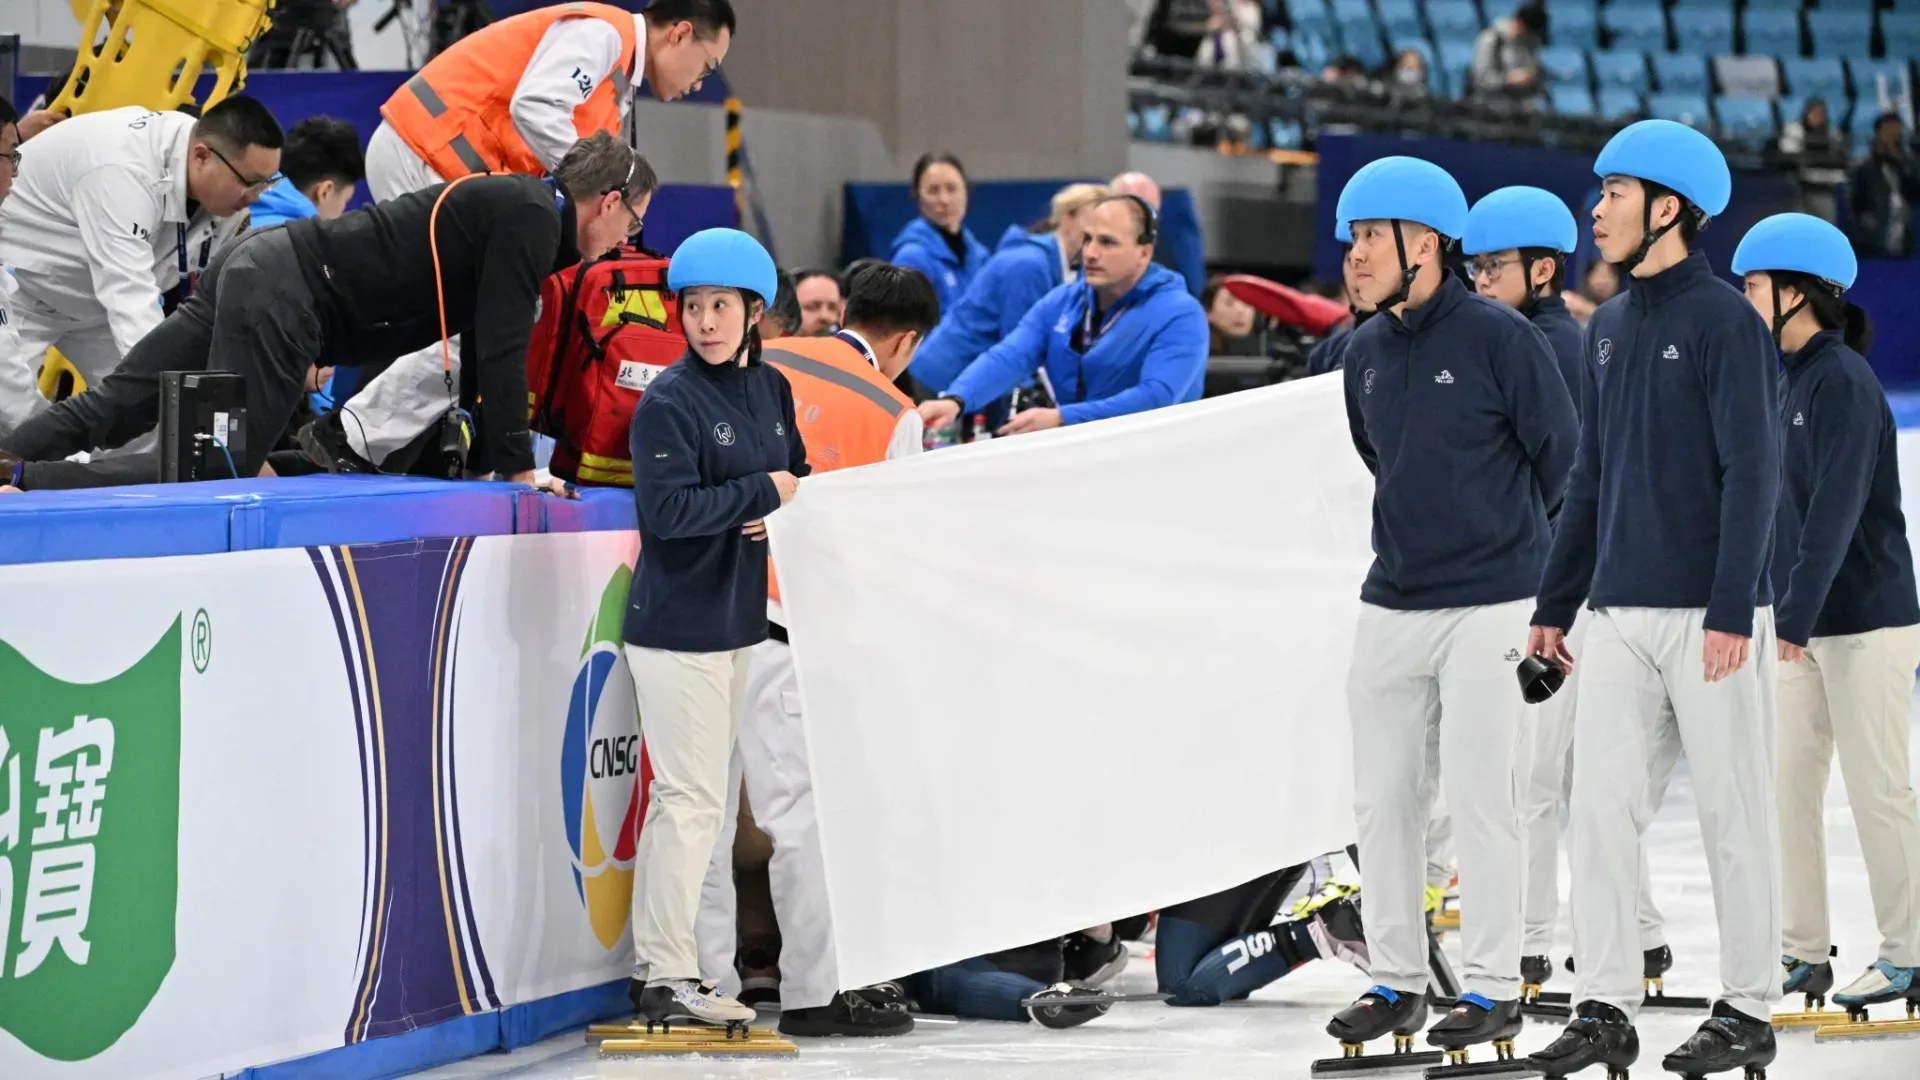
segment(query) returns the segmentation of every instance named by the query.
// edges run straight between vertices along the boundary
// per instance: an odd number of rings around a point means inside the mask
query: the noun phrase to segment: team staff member
[[[757,824],[772,837],[771,891],[781,934],[780,1032],[789,1036],[892,1035],[912,1031],[913,1019],[903,1010],[876,1004],[875,992],[843,991],[838,982],[798,693],[776,580],[770,574],[769,639],[751,648],[736,759]],[[766,347],[762,358],[788,378],[810,469],[817,473],[865,465],[922,452],[922,424],[909,399],[892,385],[940,316],[936,292],[923,273],[875,262],[849,274],[846,326],[830,337],[786,337]],[[730,807],[708,871],[699,921],[702,970],[722,983],[733,970],[736,934],[731,835],[737,816]],[[729,781],[728,793],[738,792],[738,781]]]
[[[344,214],[367,170],[353,123],[328,116],[313,116],[299,122],[287,131],[281,158],[281,180],[262,194],[249,215],[250,226],[256,229],[308,217],[334,218]]]
[[[1113,193],[1101,185],[1075,184],[1063,188],[1052,198],[1050,220],[1034,230],[1013,228],[913,360],[913,376],[937,394],[946,389],[972,361],[1017,329],[1022,318],[1043,296],[1073,279],[1073,264],[1087,236],[1082,217],[1089,207]]]
[[[1372,568],[1366,579],[1349,683],[1359,852],[1366,885],[1366,936],[1374,986],[1330,1022],[1327,1033],[1346,1043],[1365,1043],[1392,1032],[1409,1036],[1425,1025],[1429,972],[1425,905],[1428,828],[1437,772],[1453,822],[1461,891],[1464,995],[1428,1036],[1431,1044],[1452,1049],[1514,1037],[1523,1022],[1519,999],[1522,844],[1514,798],[1523,740],[1524,703],[1515,686],[1512,641],[1523,627],[1551,536],[1549,519],[1565,485],[1578,435],[1577,416],[1546,339],[1517,312],[1470,293],[1443,265],[1444,252],[1467,228],[1467,202],[1453,178],[1431,162],[1388,156],[1359,169],[1341,193],[1335,219],[1349,225],[1357,291],[1380,313],[1352,333],[1344,355],[1345,394],[1355,447],[1375,480]]]
[[[1833,999],[1848,1008],[1920,996],[1920,822],[1909,778],[1909,710],[1920,653],[1920,605],[1901,501],[1895,424],[1881,385],[1861,354],[1870,346],[1871,329],[1864,311],[1842,299],[1858,268],[1847,238],[1829,222],[1803,214],[1781,214],[1759,222],[1740,243],[1731,266],[1745,278],[1747,299],[1772,326],[1787,367],[1787,399],[1782,414],[1784,469],[1771,574],[1778,605],[1780,745],[1778,780],[1783,880],[1783,959],[1787,992],[1823,994],[1831,985],[1823,800],[1836,747],[1863,850],[1882,943],[1877,961]]]
[[[844,317],[845,301],[840,277],[829,270],[813,268],[794,272],[796,295],[802,314],[802,321],[797,332],[798,336],[821,337],[828,336],[838,330]]]
[[[1059,407],[1027,409],[1017,414],[1001,429],[1001,434],[1017,434],[1152,410],[1200,398],[1210,341],[1205,313],[1177,274],[1154,263],[1155,221],[1149,206],[1135,196],[1110,196],[1089,207],[1082,218],[1089,234],[1082,250],[1083,279],[1061,285],[1035,304],[1012,334],[968,366],[940,398],[920,405],[920,414],[928,427],[942,428],[964,413],[973,413],[1043,373],[1050,382]]]
[[[911,181],[920,215],[906,225],[894,239],[887,259],[897,265],[918,269],[933,282],[944,312],[954,310],[990,253],[965,225],[970,185],[960,160],[948,152],[924,154],[915,164]]]
[[[277,180],[283,132],[267,108],[251,98],[229,97],[200,116],[126,108],[83,115],[60,123],[34,139],[34,168],[22,171],[15,191],[0,212],[0,258],[15,267],[19,348],[0,359],[0,438],[49,405],[38,389],[38,366],[49,347],[59,347],[88,385],[97,385],[163,319],[159,295],[205,269],[214,252],[246,225],[244,210]]]
[[[541,176],[552,170],[575,142],[598,132],[620,133],[641,75],[659,101],[672,101],[699,88],[726,58],[736,24],[731,0],[655,0],[638,16],[608,4],[577,2],[543,7],[496,22],[458,41],[426,65],[382,106],[383,121],[370,140],[366,160],[370,195],[381,201],[475,172],[510,172]],[[345,462],[358,471],[378,464],[431,427],[443,415],[442,351],[434,346],[403,358],[370,380],[346,407],[353,414],[328,421],[322,443],[348,442],[355,457]]]
[[[1547,337],[1577,409],[1584,381],[1580,368],[1586,363],[1581,327],[1573,320],[1561,295],[1567,260],[1578,245],[1577,224],[1562,199],[1540,188],[1515,186],[1494,191],[1472,206],[1462,247],[1479,294],[1521,311]],[[1525,932],[1521,967],[1523,983],[1539,986],[1554,973],[1549,951],[1558,919],[1558,858],[1560,817],[1570,788],[1574,706],[1578,680],[1571,680],[1541,708],[1527,729],[1532,741],[1523,770],[1521,819],[1526,838]],[[1640,927],[1647,977],[1659,976],[1672,965],[1643,854],[1640,867]],[[1569,637],[1571,652],[1579,653],[1587,619],[1578,616]],[[1661,772],[1651,778],[1652,805],[1658,806],[1669,776]]]
[[[556,179],[571,196],[562,208],[544,183],[528,176],[484,176],[432,188],[331,220],[314,217],[245,236],[211,266],[197,290],[104,381],[51,408],[1,443],[0,467],[11,468],[30,489],[154,482],[158,459],[153,453],[124,455],[81,464],[60,460],[78,451],[118,446],[157,425],[160,373],[195,370],[235,371],[246,377],[249,439],[234,457],[240,475],[254,476],[286,424],[310,368],[363,363],[421,347],[449,333],[471,333],[477,358],[471,387],[488,402],[525,402],[527,393],[525,357],[543,278],[613,248],[644,214],[657,180],[650,166],[622,141],[603,133],[583,141],[562,162]],[[488,469],[513,482],[533,482],[533,449],[524,408],[481,411],[475,450]],[[451,405],[442,385],[441,408]]]
[[[633,932],[637,968],[630,990],[638,1014],[649,1020],[747,1021],[755,1010],[701,983],[695,930],[702,883],[722,830],[732,755],[747,697],[751,650],[768,639],[766,517],[791,500],[809,469],[788,379],[766,363],[755,323],[778,286],[778,273],[764,247],[742,231],[715,228],[692,236],[675,252],[668,271],[690,352],[655,379],[633,414],[630,437],[641,548],[624,628],[627,655],[654,775],[634,867],[643,886],[634,893]]]
[[[1352,240],[1348,224],[1340,221],[1336,226],[1336,239],[1344,245],[1342,260],[1342,272],[1347,302],[1351,316],[1351,323],[1335,328],[1308,352],[1307,375],[1318,375],[1342,369],[1344,351],[1353,331],[1357,329],[1375,314],[1375,309],[1360,298],[1355,276],[1356,270],[1352,253]]]
[[[1678,123],[1650,119],[1629,126],[1611,139],[1594,164],[1603,184],[1592,225],[1600,255],[1628,272],[1633,286],[1597,309],[1586,331],[1593,363],[1582,367],[1587,407],[1581,446],[1527,640],[1529,653],[1575,662],[1564,638],[1583,602],[1593,609],[1581,663],[1569,835],[1575,906],[1576,1017],[1558,1040],[1528,1060],[1554,1076],[1599,1063],[1625,1069],[1639,1052],[1633,1021],[1644,999],[1636,895],[1645,829],[1655,812],[1647,777],[1666,772],[1683,748],[1691,764],[1720,928],[1722,993],[1712,1018],[1662,1063],[1668,1070],[1701,1074],[1769,1063],[1775,1052],[1769,1009],[1780,993],[1779,851],[1774,786],[1775,646],[1767,569],[1780,481],[1777,357],[1764,324],[1736,291],[1716,278],[1693,238],[1729,201],[1732,180],[1723,155],[1706,136]]]

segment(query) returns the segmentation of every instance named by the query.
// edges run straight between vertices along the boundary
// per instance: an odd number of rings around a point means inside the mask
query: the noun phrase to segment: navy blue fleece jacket
[[[1579,450],[1533,622],[1566,630],[1584,600],[1593,607],[1705,608],[1703,628],[1750,637],[1756,608],[1772,603],[1767,573],[1780,480],[1779,360],[1767,327],[1740,292],[1714,276],[1704,255],[1698,252],[1649,279],[1629,279],[1628,289],[1597,309],[1587,329],[1587,409]]]
[[[1783,476],[1771,577],[1778,604],[1776,622],[1779,639],[1804,647],[1811,638],[1857,634],[1920,623],[1920,602],[1902,508],[1894,418],[1881,386],[1865,359],[1844,344],[1838,330],[1819,333],[1787,359],[1788,387],[1784,413]]]
[[[1530,322],[1542,332],[1549,343],[1577,411],[1582,408],[1583,368],[1586,362],[1582,329],[1570,314],[1563,298],[1555,294],[1538,299],[1528,317]]]
[[[1393,610],[1426,610],[1510,602],[1534,597],[1550,543],[1549,513],[1560,503],[1578,436],[1576,413],[1548,342],[1517,310],[1472,294],[1450,274],[1427,302],[1399,317],[1381,313],[1347,335],[1343,353],[1347,409],[1355,447],[1377,480],[1372,514],[1375,561],[1361,590],[1362,601]]]

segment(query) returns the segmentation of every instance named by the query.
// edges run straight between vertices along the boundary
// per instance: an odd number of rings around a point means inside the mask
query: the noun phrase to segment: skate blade
[[[1529,1002],[1523,1001],[1521,1007],[1522,1013],[1528,1016],[1555,1019],[1572,1019],[1572,1008],[1570,1004],[1539,1001]]]
[[[1316,1060],[1311,1065],[1310,1076],[1339,1075],[1421,1069],[1442,1064],[1445,1059],[1442,1051],[1420,1052],[1408,1051]]]
[[[670,1033],[672,1037],[699,1037],[715,1039],[731,1038],[735,1042],[762,1040],[776,1036],[773,1028],[752,1028],[742,1024],[731,1029],[724,1025],[711,1025],[689,1021],[675,1021],[666,1026],[656,1021],[650,1033],[646,1021],[632,1020],[622,1023],[607,1023],[590,1025],[587,1029],[587,1041],[598,1042],[609,1039],[661,1038]]]
[[[1425,1080],[1451,1080],[1457,1078],[1503,1076],[1537,1076],[1537,1070],[1523,1059],[1512,1059],[1430,1067],[1423,1071]]]
[[[1434,914],[1431,923],[1432,928],[1436,931],[1458,931],[1460,927],[1460,914],[1458,908],[1446,909]]]
[[[1571,992],[1547,991],[1540,991],[1534,999],[1539,1003],[1546,1004],[1571,1005]]]
[[[1171,993],[1138,993],[1134,994],[1113,994],[1081,995],[1069,997],[1057,996],[1037,996],[1021,1000],[1019,1004],[1023,1008],[1055,1006],[1070,1006],[1077,1007],[1139,1002],[1165,1002],[1171,998]]]
[[[1888,1037],[1920,1034],[1920,1019],[1909,1019],[1874,1021],[1842,1021],[1836,1024],[1816,1028],[1815,1041],[1821,1041]]]
[[[770,1029],[748,1029],[744,1035],[728,1036],[722,1027],[676,1027],[669,1032],[646,1035],[642,1024],[640,1033],[604,1038],[599,1042],[601,1055],[648,1055],[701,1054],[719,1056],[756,1056],[797,1054],[797,1046]]]
[[[1844,1024],[1848,1022],[1847,1015],[1844,1011],[1824,1009],[1790,1013],[1775,1013],[1771,1019],[1772,1026],[1777,1029],[1804,1028],[1816,1028]]]
[[[1669,1009],[1693,1011],[1711,1011],[1713,1002],[1706,998],[1677,996],[1656,993],[1647,995],[1643,1001],[1642,1008]]]

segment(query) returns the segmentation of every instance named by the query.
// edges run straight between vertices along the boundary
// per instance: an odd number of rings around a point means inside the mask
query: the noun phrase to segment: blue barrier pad
[[[1920,427],[1920,391],[1889,391],[1887,395],[1896,427],[1902,429]]]
[[[156,557],[215,553],[229,551],[229,523],[233,504],[181,486],[152,486],[0,495],[0,565],[115,558]]]
[[[509,535],[516,531],[516,504],[529,489],[521,485],[489,482],[454,482],[405,477],[313,476],[246,481],[225,481],[195,486],[218,498],[218,488],[228,487],[246,492],[250,498],[233,508],[230,550],[378,543],[435,537]]]
[[[623,488],[582,488],[579,500],[563,500],[550,497],[543,497],[537,506],[542,519],[538,530],[521,530],[548,533],[567,533],[593,531],[631,531],[637,529],[637,515],[632,490]]]

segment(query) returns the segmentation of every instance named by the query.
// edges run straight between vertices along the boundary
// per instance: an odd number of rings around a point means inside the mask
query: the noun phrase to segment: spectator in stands
[[[797,297],[792,275],[782,271],[778,276],[778,285],[773,302],[766,307],[757,324],[762,340],[770,340],[790,336],[799,332],[802,321],[802,313]]]
[[[1476,42],[1471,65],[1470,85],[1474,94],[1481,97],[1523,101],[1537,100],[1545,86],[1539,55],[1548,27],[1547,11],[1542,0],[1525,0],[1512,16],[1494,22],[1482,30]]]
[[[1200,302],[1207,315],[1209,330],[1209,354],[1219,356],[1261,355],[1261,343],[1255,336],[1258,314],[1253,307],[1238,298],[1225,288],[1223,276],[1215,275],[1209,279],[1201,294]]]
[[[912,186],[920,214],[894,238],[888,261],[922,271],[934,284],[944,313],[952,310],[964,294],[972,279],[991,254],[965,226],[970,187],[962,163],[951,153],[937,152],[923,155],[913,167]]]
[[[287,221],[310,217],[335,218],[344,213],[366,171],[356,129],[351,122],[327,116],[314,116],[296,123],[288,132],[281,159],[282,179],[260,197],[250,215],[251,227],[261,228]]]
[[[1425,55],[1417,49],[1407,48],[1400,51],[1396,57],[1389,72],[1384,77],[1389,96],[1397,102],[1423,100],[1429,96],[1429,71]]]
[[[1915,205],[1920,203],[1920,173],[1905,145],[1904,126],[1899,114],[1888,112],[1876,119],[1869,157],[1854,170],[1850,187],[1850,212],[1855,225],[1854,243],[1861,253],[1870,257],[1904,258],[1913,251]]]
[[[1827,103],[1819,96],[1807,100],[1799,117],[1785,123],[1774,147],[1776,161],[1798,178],[1802,191],[1804,212],[1831,222],[1837,219],[1836,189],[1846,180],[1848,153],[1845,138],[1833,129]]]
[[[1234,71],[1258,70],[1263,66],[1262,11],[1259,0],[1208,0],[1208,16],[1205,24],[1206,32],[1194,57],[1200,67]]]
[[[1120,195],[1097,202],[1085,216],[1088,238],[1082,253],[1083,279],[1053,290],[1029,311],[1015,332],[972,363],[940,397],[919,407],[928,427],[937,430],[975,412],[1041,373],[1049,380],[1057,406],[1019,411],[999,433],[1011,435],[1136,413],[1196,400],[1201,394],[1207,359],[1208,335],[1206,315],[1179,275],[1152,262],[1157,233],[1157,216],[1136,196]]]
[[[644,158],[607,132],[581,141],[555,171],[564,203],[541,181],[521,175],[486,176],[426,189],[331,220],[314,217],[245,235],[215,261],[180,308],[140,342],[115,373],[36,417],[1,443],[0,468],[24,458],[27,487],[57,488],[156,481],[158,455],[129,453],[82,464],[61,460],[81,451],[121,446],[158,424],[160,374],[169,371],[233,371],[246,377],[247,430],[269,434],[232,449],[240,475],[255,476],[295,406],[309,367],[363,363],[412,351],[450,335],[471,334],[475,357],[455,403],[441,390],[444,425],[454,403],[472,410],[480,399],[508,406],[477,411],[472,469],[522,484],[534,482],[533,441],[527,427],[527,351],[542,281],[558,270],[604,253],[638,229],[658,180]],[[319,465],[339,461],[340,447],[306,447]]]
[[[162,319],[159,296],[206,268],[214,252],[245,226],[244,210],[277,181],[283,133],[267,107],[249,97],[229,97],[207,110],[203,118],[128,108],[86,114],[58,124],[34,139],[35,167],[21,172],[19,184],[0,213],[0,259],[16,268],[19,350],[0,360],[0,438],[48,406],[37,385],[38,363],[50,347],[58,347],[88,385],[98,385]]]
[[[845,302],[842,284],[839,276],[828,270],[815,268],[801,270],[794,273],[796,293],[801,313],[800,328],[795,332],[801,336],[826,336],[832,334],[839,326],[844,315]]]
[[[1330,61],[1322,70],[1320,79],[1323,84],[1342,89],[1365,89],[1368,81],[1366,67],[1356,58],[1350,55],[1341,55]]]

